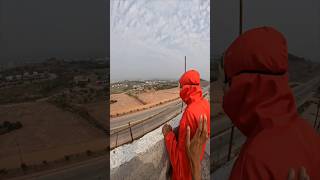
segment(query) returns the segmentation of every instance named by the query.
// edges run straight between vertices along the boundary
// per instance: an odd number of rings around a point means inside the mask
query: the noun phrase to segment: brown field
[[[101,102],[92,103],[85,105],[86,108],[90,115],[94,117],[94,118],[106,128],[107,128],[107,119],[109,112],[108,114],[108,110],[107,103],[104,101],[99,101]]]
[[[25,103],[9,105],[4,105],[0,106],[0,123],[7,121],[13,122],[20,121],[23,126],[21,129],[15,130],[0,136],[0,168],[11,168],[20,167],[20,151],[22,161],[28,165],[37,164],[41,164],[43,160],[48,162],[63,158],[66,155],[70,155],[83,152],[90,150],[92,151],[105,149],[105,136],[102,132],[88,124],[88,122],[77,115],[60,109],[46,102],[31,102],[29,103]]]
[[[124,115],[129,113],[151,108],[158,105],[171,101],[175,100],[179,98],[179,89],[177,88],[171,88],[173,89],[159,90],[160,91],[145,92],[140,94],[135,98],[123,93],[124,94],[112,94],[110,98],[112,100],[117,100],[117,102],[110,105],[110,116],[113,117]]]
[[[171,89],[161,90],[152,92],[148,92],[142,93],[138,96],[138,98],[147,104],[158,103],[158,102],[171,100],[179,97],[179,88],[173,88]]]

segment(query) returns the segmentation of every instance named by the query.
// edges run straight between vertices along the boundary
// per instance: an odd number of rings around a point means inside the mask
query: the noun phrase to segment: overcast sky
[[[27,58],[32,58],[63,57],[88,57],[92,56],[99,57],[105,57],[106,47],[106,0],[0,0],[0,63],[4,61]]]
[[[209,0],[111,0],[111,19],[110,25],[111,27],[110,38],[111,81],[117,81],[127,79],[151,79],[155,78],[172,79],[178,79],[184,71],[184,56],[187,56],[187,69],[194,68],[199,70],[202,78],[209,80],[210,74],[210,27],[210,9]]]
[[[244,31],[254,27],[265,26],[273,26],[284,34],[287,39],[290,52],[296,55],[305,57],[305,58],[320,62],[320,4],[319,0],[280,0],[258,0],[252,1],[248,0],[244,0]],[[214,17],[213,40],[214,44],[213,46],[215,55],[220,55],[237,36],[238,34],[239,0],[236,1],[232,0],[216,0],[213,5]]]

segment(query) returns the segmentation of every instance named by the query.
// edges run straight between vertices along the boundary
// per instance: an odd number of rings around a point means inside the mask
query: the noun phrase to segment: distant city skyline
[[[125,0],[121,1],[115,0],[111,0],[110,37],[110,66],[111,82],[124,80],[149,79],[177,79],[184,73],[184,59],[187,55],[187,69],[195,69],[199,70],[202,79],[210,80],[210,0],[188,0],[184,1],[172,0]]]

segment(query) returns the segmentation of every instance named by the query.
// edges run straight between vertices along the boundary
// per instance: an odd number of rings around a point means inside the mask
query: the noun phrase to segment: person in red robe
[[[284,36],[272,27],[260,27],[248,31],[239,36],[229,47],[224,55],[224,67],[226,82],[226,87],[223,102],[223,109],[233,123],[247,138],[236,160],[230,175],[230,180],[283,180],[288,179],[288,172],[292,170],[299,172],[302,166],[311,180],[320,180],[320,140],[319,136],[309,123],[304,119],[299,116],[293,94],[288,84],[288,53],[287,42]]]
[[[201,115],[207,117],[207,125],[209,135],[210,133],[210,105],[208,101],[202,96],[202,90],[200,86],[200,74],[195,70],[189,70],[183,74],[179,81],[180,85],[180,97],[187,105],[183,113],[179,126],[178,139],[175,135],[170,125],[164,125],[162,130],[164,135],[166,147],[169,157],[173,171],[172,176],[172,180],[192,180],[192,174],[188,157],[186,151],[186,143],[185,139],[187,132],[187,127],[191,128],[190,129],[190,134],[192,139],[198,127],[199,121]],[[202,159],[204,154],[205,148],[205,143],[203,146],[201,154],[200,159]]]

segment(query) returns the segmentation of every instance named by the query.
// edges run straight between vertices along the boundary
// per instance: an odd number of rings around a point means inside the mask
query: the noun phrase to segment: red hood
[[[227,78],[231,79],[231,85],[229,90],[224,96],[223,109],[237,127],[247,136],[253,136],[263,129],[275,126],[286,126],[296,119],[297,113],[294,98],[291,90],[288,84],[288,56],[286,40],[282,34],[274,29],[269,27],[263,27],[247,31],[236,39],[227,50],[225,54],[224,61],[225,73]]]
[[[183,101],[187,104],[189,104],[202,98],[202,90],[200,86],[200,74],[195,70],[189,70],[182,75],[179,81],[180,85],[182,88],[180,91],[180,96]]]

